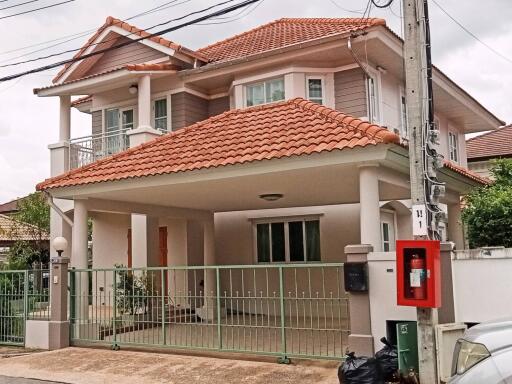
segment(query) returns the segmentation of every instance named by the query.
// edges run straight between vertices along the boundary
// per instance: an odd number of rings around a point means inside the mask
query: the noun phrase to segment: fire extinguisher
[[[427,289],[426,286],[426,275],[425,262],[424,258],[422,258],[417,254],[413,254],[410,260],[410,286],[413,298],[415,299],[422,300],[426,298]]]

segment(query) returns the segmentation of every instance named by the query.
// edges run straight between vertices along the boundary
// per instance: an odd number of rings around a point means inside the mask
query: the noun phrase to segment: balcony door
[[[125,108],[121,109],[117,108],[107,109],[105,112],[105,138],[104,147],[105,155],[111,155],[127,149],[129,145],[128,138],[126,134],[127,131],[135,127],[135,109],[131,107],[132,108]]]

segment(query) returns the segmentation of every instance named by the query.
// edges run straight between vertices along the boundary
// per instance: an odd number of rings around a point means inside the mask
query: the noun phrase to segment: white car
[[[451,384],[512,384],[512,318],[507,320],[495,321],[477,325],[471,328],[466,331],[463,338],[458,340],[454,350],[452,370],[452,376],[449,382]]]

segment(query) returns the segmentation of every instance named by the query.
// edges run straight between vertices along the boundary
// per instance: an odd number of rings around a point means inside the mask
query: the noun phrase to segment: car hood
[[[482,323],[467,330],[463,338],[472,342],[484,344],[491,353],[498,350],[512,346],[512,318],[507,318],[505,319]]]

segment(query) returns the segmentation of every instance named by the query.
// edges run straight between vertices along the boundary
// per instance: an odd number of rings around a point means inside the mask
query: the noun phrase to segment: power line
[[[28,1],[21,3],[0,8],[0,12],[2,10],[9,9],[21,6],[27,4],[36,2],[41,0],[31,0],[29,1]]]
[[[112,41],[117,40],[119,37],[115,37],[96,43],[92,43],[82,47],[74,49],[67,50],[52,54],[18,62],[1,65],[0,64],[0,68],[2,68],[24,64],[28,63],[47,59],[53,57],[60,56],[64,54],[76,52],[85,49]],[[198,11],[195,11],[180,17],[173,19],[169,20],[165,22],[154,25],[145,29],[147,31],[155,28],[161,26],[168,24],[172,22],[181,20],[192,15],[204,12],[219,6],[232,2],[237,0],[227,0],[220,3],[218,3]],[[128,34],[125,37],[137,34],[132,32]]]
[[[176,26],[167,28],[157,32],[132,40],[124,42],[114,46],[86,54],[76,58],[72,58],[33,69],[15,74],[6,76],[0,78],[0,82],[11,80],[30,74],[39,72],[58,67],[62,65],[77,62],[97,55],[142,41],[150,38],[159,36],[166,33],[184,28],[184,27],[198,23],[202,21],[210,19],[214,17],[223,15],[254,3],[261,0],[246,0],[239,3],[211,13],[183,23]],[[215,6],[211,6],[200,11],[196,11],[176,19],[177,20],[185,18],[193,14],[201,13]],[[157,27],[166,24],[174,20],[172,20],[158,24]]]
[[[388,1],[384,4],[381,4],[375,0],[371,0],[372,4],[376,7],[381,9],[389,7],[393,2],[395,0],[386,0]]]
[[[363,14],[363,10],[353,10],[345,8],[340,5],[334,0],[329,0],[330,2],[338,8],[346,12],[356,14]]]
[[[460,22],[456,19],[450,14],[434,0],[432,0],[435,5],[447,16],[468,34],[495,54],[510,63],[512,63],[512,59],[504,55],[494,48],[488,44],[483,41],[472,32],[468,29]]]
[[[87,35],[97,29],[93,29],[85,32],[80,34],[80,35],[64,41],[59,42],[50,46],[35,50],[28,53],[7,59],[0,62],[0,64],[13,60],[31,55],[31,54],[47,50],[48,49],[77,39]],[[172,5],[165,7],[164,6],[168,4],[177,2],[179,0],[173,0],[159,6],[138,14],[122,20],[121,20],[113,25],[120,24],[125,21],[133,19],[137,17],[143,16],[172,7],[184,4],[192,0],[185,0],[180,3]],[[30,62],[41,60],[60,55],[67,53],[74,52],[79,50],[83,48],[88,48],[91,46],[99,44],[99,43],[92,44],[92,43],[84,47],[77,49],[70,50],[38,58],[2,65],[0,67],[1,68],[23,64]],[[115,37],[102,41],[102,44],[106,43],[113,40],[115,40],[119,37]],[[150,27],[145,29],[148,30],[154,27]],[[126,36],[132,35],[135,33],[131,33]]]
[[[97,30],[97,28],[93,28],[87,30],[72,34],[63,36],[59,38],[54,39],[14,49],[8,51],[0,52],[0,56],[38,46],[59,41],[60,42],[43,48],[14,57],[8,59],[0,62],[1,63],[8,62],[8,61],[23,57],[63,44],[78,39],[91,33]],[[174,3],[179,0],[172,0],[153,8],[148,10],[121,20],[122,22],[126,21],[169,8],[175,6],[181,5],[185,3],[192,1],[190,0],[186,0],[178,4],[173,5],[166,7],[166,5]],[[68,39],[69,40],[61,41],[64,39]],[[1,1],[9,1],[7,0],[0,0]]]
[[[77,0],[69,0],[53,4],[46,6],[22,12],[1,17],[0,16],[0,20],[26,14],[34,12],[45,9],[51,8],[68,3],[76,1]]]
[[[199,23],[196,25],[214,25],[230,23],[244,18],[246,17],[255,11],[265,0],[258,0],[254,5],[252,8],[248,7],[246,9],[242,9],[242,12],[240,12],[236,15],[235,15],[230,18],[226,17],[222,17],[216,18],[213,20],[225,19],[227,20],[223,21],[206,23]]]

